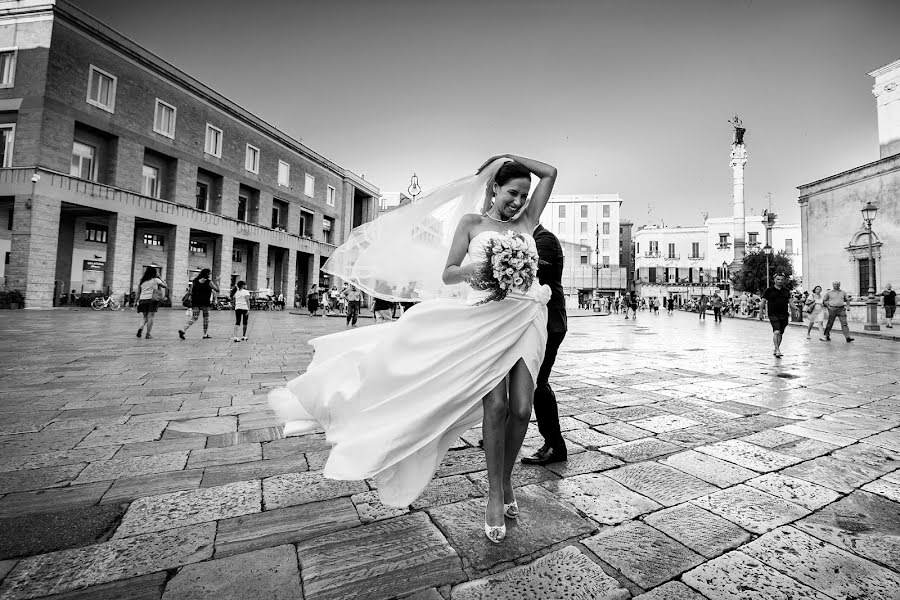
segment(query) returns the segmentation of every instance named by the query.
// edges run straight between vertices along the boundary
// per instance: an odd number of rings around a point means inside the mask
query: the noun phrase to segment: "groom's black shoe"
[[[546,445],[544,445],[531,456],[521,458],[522,464],[540,465],[544,465],[557,462],[562,462],[567,460],[567,452],[563,450]]]

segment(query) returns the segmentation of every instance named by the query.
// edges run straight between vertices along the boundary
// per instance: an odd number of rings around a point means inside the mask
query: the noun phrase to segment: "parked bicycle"
[[[121,309],[120,303],[113,299],[111,295],[107,295],[95,298],[91,303],[91,308],[96,311],[107,309],[114,311],[117,311]]]

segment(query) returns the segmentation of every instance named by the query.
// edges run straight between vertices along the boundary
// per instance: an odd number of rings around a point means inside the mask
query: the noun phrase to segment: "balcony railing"
[[[647,251],[642,254],[646,258],[659,258],[660,256],[660,252],[658,251]]]
[[[704,254],[693,254],[688,257],[690,259],[688,260],[697,261],[706,259]]]
[[[720,242],[716,244],[716,248],[721,249],[727,249],[731,248],[732,243],[728,242]]]
[[[680,254],[670,254],[665,257],[664,257],[666,261],[673,261],[680,260],[681,257]]]

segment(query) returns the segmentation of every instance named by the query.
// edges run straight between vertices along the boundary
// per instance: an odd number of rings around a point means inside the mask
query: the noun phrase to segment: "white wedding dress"
[[[408,506],[426,488],[450,446],[462,433],[483,421],[482,398],[507,375],[521,357],[535,381],[544,356],[547,334],[547,309],[550,291],[535,280],[530,290],[510,293],[505,299],[476,306],[489,292],[471,290],[466,299],[438,299],[421,302],[393,322],[346,331],[310,340],[316,355],[305,373],[269,395],[270,404],[285,424],[285,436],[324,429],[332,448],[324,470],[325,477],[342,480],[359,480],[376,476],[381,502],[391,506]],[[477,262],[485,260],[485,246],[497,232],[481,232],[469,242],[468,257]],[[532,251],[536,253],[534,238],[525,234]]]

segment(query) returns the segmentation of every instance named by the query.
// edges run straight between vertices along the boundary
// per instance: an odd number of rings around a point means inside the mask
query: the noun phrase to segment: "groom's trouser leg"
[[[566,332],[549,332],[544,360],[538,374],[534,396],[534,408],[537,419],[539,431],[543,437],[546,444],[561,451],[566,451],[565,442],[561,434],[556,396],[549,384],[549,377],[556,359],[559,348],[565,337]]]

